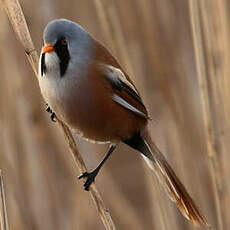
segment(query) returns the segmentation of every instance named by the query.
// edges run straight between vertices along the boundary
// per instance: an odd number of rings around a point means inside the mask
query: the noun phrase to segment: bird
[[[174,201],[181,212],[187,219],[191,220],[194,225],[198,226],[202,225],[207,226],[208,224],[205,218],[198,209],[194,202],[181,182],[176,175],[163,154],[151,138],[148,125],[151,120],[146,107],[135,85],[116,59],[108,50],[80,25],[72,21],[65,19],[57,19],[49,22],[46,26],[43,33],[43,45],[39,61],[39,85],[44,99],[49,105],[48,111],[51,112],[53,121],[54,114],[72,130],[82,137],[89,141],[96,143],[109,143],[109,148],[104,158],[96,168],[90,172],[85,172],[79,176],[79,179],[85,178],[84,189],[89,190],[97,175],[103,165],[115,149],[119,143],[124,143],[135,150],[139,151],[150,168],[156,175],[160,183],[164,188],[172,201]]]

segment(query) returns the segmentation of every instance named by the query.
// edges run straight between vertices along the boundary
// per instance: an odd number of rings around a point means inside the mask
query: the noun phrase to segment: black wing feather
[[[45,53],[42,53],[41,60],[41,67],[40,65],[41,71],[41,75],[42,77],[44,73],[45,75],[46,71],[45,58]]]
[[[121,80],[119,78],[113,79],[115,78],[108,78],[110,77],[106,78],[109,82],[113,88],[119,91],[122,91],[123,90],[142,106],[143,106],[146,111],[146,108],[142,101],[140,97],[135,90],[133,90],[130,86],[126,84]]]

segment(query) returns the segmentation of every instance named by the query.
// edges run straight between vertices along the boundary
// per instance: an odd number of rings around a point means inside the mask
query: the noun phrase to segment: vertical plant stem
[[[0,218],[1,230],[9,230],[8,221],[6,206],[5,194],[3,180],[2,172],[0,169],[0,200],[1,198],[0,205]]]
[[[37,67],[38,65],[38,56],[33,44],[25,19],[22,9],[18,0],[1,0],[14,30],[26,53],[30,63],[35,73],[36,77],[38,77]],[[106,208],[101,196],[96,187],[94,183],[90,186],[90,193],[99,214],[102,221],[104,225],[106,230],[115,230],[116,228],[114,223],[109,212]],[[65,135],[67,141],[75,163],[79,170],[81,174],[87,170],[82,157],[78,150],[76,143],[69,128],[60,120],[57,117],[57,120],[61,128]]]
[[[223,178],[227,178],[226,176],[225,165],[228,158],[228,153],[226,143],[228,143],[227,138],[229,138],[229,123],[228,119],[229,113],[229,80],[228,82],[230,68],[229,67],[229,42],[230,36],[228,27],[227,6],[225,0],[216,1],[210,0],[207,1],[191,0],[189,1],[191,24],[193,40],[198,79],[200,89],[201,103],[203,114],[203,118],[206,143],[209,160],[210,172],[212,181],[215,203],[218,229],[222,230],[227,228],[227,224],[223,220],[229,219],[229,213],[225,207],[226,201],[230,199],[226,197],[225,192],[226,186]]]

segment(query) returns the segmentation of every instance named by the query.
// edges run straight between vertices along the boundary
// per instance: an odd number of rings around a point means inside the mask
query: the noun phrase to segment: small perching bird
[[[86,31],[80,25],[65,19],[51,21],[45,28],[43,37],[44,43],[41,53],[39,65],[39,83],[43,97],[57,116],[73,130],[86,139],[97,143],[110,143],[110,148],[101,163],[91,173],[85,172],[78,178],[87,178],[84,187],[87,191],[102,166],[116,147],[118,143],[122,142],[139,151],[157,176],[159,180],[166,190],[169,196],[177,205],[184,216],[196,225],[207,225],[206,221],[199,211],[184,187],[175,174],[163,155],[151,139],[147,129],[149,118],[146,108],[136,88],[128,76],[107,49],[98,42]]]

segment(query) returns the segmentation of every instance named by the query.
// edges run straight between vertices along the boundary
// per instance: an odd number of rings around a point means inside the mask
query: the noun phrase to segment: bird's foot
[[[49,114],[50,112],[50,117],[51,121],[56,122],[55,116],[57,116],[55,114],[49,106],[50,105],[46,104],[47,107],[46,110]]]
[[[84,184],[84,189],[87,191],[89,191],[90,185],[94,182],[96,175],[97,177],[98,171],[96,168],[95,170],[94,170],[91,172],[90,173],[86,172],[85,172],[78,177],[78,179],[87,178]]]

